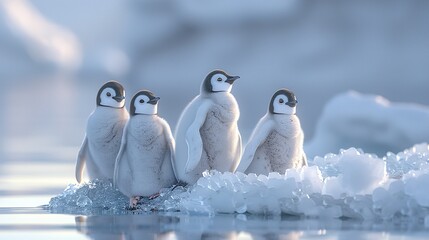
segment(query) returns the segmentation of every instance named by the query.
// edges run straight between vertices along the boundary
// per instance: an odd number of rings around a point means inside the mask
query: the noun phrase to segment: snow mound
[[[377,154],[381,156],[385,155],[387,151],[400,151],[411,146],[416,143],[428,141],[429,137],[429,129],[427,125],[429,121],[429,108],[415,104],[393,103],[380,96],[362,94],[352,91],[336,96],[326,104],[321,117],[318,122],[314,137],[305,146],[306,154],[310,158],[328,153],[337,151],[338,149],[354,147],[363,149],[365,152],[369,152]]]
[[[375,155],[367,154],[361,150],[353,148],[342,150],[337,154],[329,154],[323,157],[317,157],[309,162],[310,166],[297,169],[289,169],[283,174],[271,173],[267,176],[263,175],[210,171],[206,171],[196,184],[187,187],[175,186],[169,189],[162,189],[159,197],[153,200],[143,199],[139,202],[138,210],[126,211],[128,199],[112,187],[110,182],[96,181],[92,183],[79,185],[71,185],[60,195],[51,199],[49,206],[53,212],[84,213],[131,213],[154,211],[179,211],[192,214],[240,213],[257,214],[284,214],[316,218],[349,218],[371,220],[403,220],[416,219],[424,221],[429,215],[429,193],[426,188],[429,184],[429,144],[422,143],[397,154],[389,153],[384,158],[379,158]]]

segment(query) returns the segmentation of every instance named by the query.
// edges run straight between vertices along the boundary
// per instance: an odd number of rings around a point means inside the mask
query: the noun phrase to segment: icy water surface
[[[237,214],[220,214],[211,216],[203,215],[191,215],[174,212],[164,213],[149,213],[118,215],[93,215],[89,216],[81,215],[53,214],[44,207],[31,207],[29,203],[40,203],[48,200],[49,196],[26,196],[22,198],[0,198],[0,239],[7,239],[387,239],[427,239],[429,234],[420,223],[408,222],[377,222],[350,220],[329,220],[303,219],[290,216],[268,216]],[[26,199],[27,204],[22,203],[21,207],[9,207],[24,198]]]

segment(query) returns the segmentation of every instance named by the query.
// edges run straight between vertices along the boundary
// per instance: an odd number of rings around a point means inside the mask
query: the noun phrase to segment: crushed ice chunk
[[[347,189],[347,193],[351,195],[358,194],[367,194],[371,193],[374,189],[382,184],[387,177],[386,168],[386,163],[382,159],[374,158],[373,156],[362,154],[355,149],[345,151],[338,164],[341,175],[341,181],[340,183],[344,189]]]
[[[429,193],[426,189],[429,184],[429,144],[423,143],[396,154],[388,152],[383,159],[354,148],[341,150],[338,154],[328,154],[323,157],[316,157],[310,162],[310,166],[296,169],[288,169],[284,174],[274,173],[263,175],[210,171],[205,171],[196,184],[189,186],[177,186],[160,190],[160,196],[152,200],[143,197],[139,202],[138,207],[133,213],[144,211],[181,211],[187,213],[211,214],[220,213],[254,214],[288,214],[313,218],[351,218],[373,220],[409,219],[424,222],[426,227],[429,227]],[[107,214],[127,213],[128,199],[114,188],[111,182],[97,180],[84,184],[71,184],[59,195],[51,199],[49,207],[53,212],[79,213],[88,214],[96,213]]]
[[[344,190],[338,177],[329,177],[325,178],[323,186],[322,193],[326,195],[329,195],[335,198],[341,198],[343,194],[344,196],[345,194],[345,190]]]
[[[429,193],[427,189],[427,186],[429,186],[429,175],[427,172],[426,174],[422,174],[417,176],[413,178],[409,178],[405,180],[405,193],[415,199],[419,205],[426,207],[429,207]]]
[[[92,202],[92,200],[86,196],[79,196],[76,202],[76,205],[80,207],[85,207],[91,204]]]
[[[75,213],[81,213],[85,214],[94,213],[99,213],[116,212],[124,209],[128,202],[128,198],[114,188],[112,182],[103,180],[95,180],[88,183],[82,184],[71,184],[65,189],[63,193],[55,197],[50,200],[49,207],[52,212]]]
[[[429,148],[428,144],[424,143],[420,143],[422,144],[417,144],[415,145],[411,148],[413,153],[419,153],[424,154],[429,153]]]

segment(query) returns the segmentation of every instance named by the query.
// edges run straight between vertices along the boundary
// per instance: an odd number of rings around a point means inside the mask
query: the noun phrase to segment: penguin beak
[[[224,81],[230,84],[233,84],[235,80],[239,79],[241,77],[237,76],[228,76],[226,81]]]
[[[118,102],[120,102],[126,98],[123,96],[114,96],[116,97],[111,97]]]
[[[296,100],[292,101],[286,102],[286,106],[287,105],[290,107],[295,107],[298,102],[299,101]]]
[[[155,97],[151,99],[147,102],[154,105],[160,100],[160,97]]]

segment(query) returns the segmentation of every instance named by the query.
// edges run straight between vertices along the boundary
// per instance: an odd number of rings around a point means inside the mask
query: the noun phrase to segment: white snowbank
[[[411,218],[424,219],[429,213],[429,193],[426,188],[429,184],[429,145],[425,143],[413,147],[397,154],[390,153],[382,159],[355,149],[341,150],[339,154],[329,154],[324,157],[316,157],[308,167],[287,170],[285,174],[271,173],[267,176],[251,174],[235,173],[205,172],[195,185],[187,187],[179,187],[161,190],[161,196],[154,200],[143,199],[140,203],[140,211],[176,211],[211,214],[220,213],[277,214],[285,214],[303,216],[314,218],[339,218],[343,217],[372,220],[390,220],[394,218]],[[113,189],[111,183],[97,182],[80,185],[71,185],[60,195],[51,199],[49,207],[53,212],[89,213],[93,212],[124,213],[128,200],[117,191]]]
[[[342,148],[346,148],[355,147],[360,148],[367,152],[375,153],[381,156],[385,155],[387,150],[396,152],[409,147],[418,142],[424,142],[429,140],[429,108],[415,104],[393,103],[380,96],[372,95],[366,95],[351,91],[338,95],[328,102],[318,123],[314,137],[305,146],[306,153],[308,157],[320,156],[330,152],[334,152]]]

